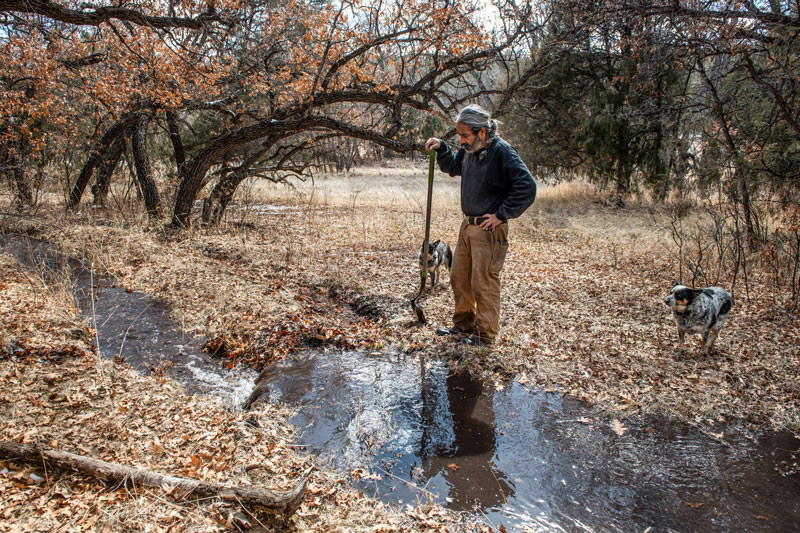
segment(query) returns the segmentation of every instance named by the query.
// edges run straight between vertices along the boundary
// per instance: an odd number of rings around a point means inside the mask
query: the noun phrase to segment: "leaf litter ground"
[[[575,186],[543,188],[533,208],[511,224],[511,246],[504,271],[501,337],[490,349],[465,347],[433,333],[436,326],[449,324],[452,301],[446,278],[422,300],[429,325],[417,325],[409,304],[419,285],[416,255],[424,228],[425,179],[417,169],[361,169],[292,186],[249,184],[244,190],[249,201],[233,205],[223,226],[175,234],[158,225],[134,224],[98,209],[66,217],[59,212],[3,221],[4,231],[24,232],[47,241],[132,290],[147,292],[166,302],[187,332],[209,336],[207,348],[228,365],[249,364],[258,368],[280,357],[310,349],[396,350],[436,354],[498,383],[513,380],[576,396],[623,417],[656,412],[700,425],[741,418],[755,428],[800,428],[800,334],[796,314],[784,312],[766,277],[750,276],[750,299],[735,293],[736,305],[711,355],[674,348],[678,336],[663,301],[679,268],[669,241],[668,220],[652,208],[609,209],[591,190]],[[48,284],[2,255],[2,342],[7,348],[0,369],[8,385],[3,392],[3,435],[13,440],[45,442],[103,458],[186,476],[287,486],[314,460],[293,450],[287,410],[260,404],[255,412],[233,412],[213,398],[189,396],[164,378],[143,378],[91,354],[91,330],[78,317],[64,287]],[[63,523],[79,529],[221,530],[231,525],[235,510],[220,502],[177,503],[159,494],[106,486],[69,474],[39,482],[25,469],[5,463],[2,490],[4,523],[32,525],[43,531]],[[469,529],[462,517],[426,504],[405,515],[348,490],[337,474],[314,473],[309,497],[290,524],[299,530],[365,530],[405,531]],[[458,180],[436,175],[431,236],[454,245],[459,223]],[[257,429],[245,422],[257,416]]]

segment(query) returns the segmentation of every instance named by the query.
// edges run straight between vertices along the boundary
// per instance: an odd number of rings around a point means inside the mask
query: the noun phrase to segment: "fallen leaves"
[[[739,297],[711,355],[673,349],[677,333],[661,300],[676,273],[663,232],[653,222],[658,213],[605,209],[590,203],[554,202],[543,194],[529,212],[511,222],[510,250],[503,273],[501,336],[491,350],[475,351],[434,335],[435,325],[450,325],[453,302],[445,273],[436,289],[425,294],[422,304],[431,327],[417,325],[408,304],[419,283],[416,256],[424,221],[424,172],[404,168],[394,172],[362,170],[297,185],[290,196],[259,192],[252,197],[267,203],[291,203],[298,213],[287,226],[282,219],[253,209],[242,221],[254,231],[242,231],[233,223],[177,236],[110,219],[100,232],[94,219],[78,216],[65,222],[60,208],[23,222],[65,252],[93,261],[130,290],[147,292],[166,302],[187,333],[202,332],[212,340],[208,347],[229,361],[243,359],[258,365],[308,349],[352,349],[425,353],[448,358],[485,375],[497,391],[516,379],[556,393],[569,392],[606,409],[610,418],[582,419],[577,423],[605,425],[620,438],[626,434],[625,417],[646,413],[666,414],[703,425],[738,417],[765,427],[796,427],[800,405],[800,329],[796,315],[773,310],[769,281],[758,272],[749,272],[751,302]],[[72,377],[39,366],[12,362],[13,354],[76,366],[72,358],[86,358],[86,329],[62,291],[57,291],[0,253],[0,345],[4,388],[0,405],[15,422],[2,428],[14,437],[73,442],[148,463],[198,469],[213,479],[222,469],[257,463],[254,456],[243,459],[245,445],[252,445],[261,467],[248,472],[263,479],[289,473],[298,459],[287,451],[285,430],[234,440],[236,421],[191,400],[185,409],[158,415],[163,402],[189,401],[165,384],[136,385],[140,396],[104,379],[90,364],[77,374],[75,391],[64,386]],[[323,530],[326,524],[354,523],[377,510],[346,491],[327,493],[340,482],[325,477],[326,489],[318,487],[320,500],[308,503],[297,529]],[[457,180],[442,176],[436,183],[432,235],[454,245],[460,221]],[[351,190],[372,190],[381,189],[365,203],[355,203]],[[45,391],[33,387],[28,372],[44,376]],[[95,440],[82,429],[92,429],[109,441]],[[88,499],[95,486],[78,490]],[[28,418],[25,408],[41,418]],[[90,385],[88,378],[109,388]]]
[[[0,376],[5,377],[4,394],[15,402],[0,402],[0,432],[8,438],[29,442],[44,438],[48,445],[176,475],[188,472],[205,481],[230,481],[278,488],[289,486],[308,465],[309,458],[298,455],[290,444],[294,430],[285,422],[292,412],[279,406],[260,405],[246,413],[230,413],[218,398],[187,395],[171,381],[141,377],[123,367],[86,354],[59,361],[59,381],[47,380],[54,366],[45,358],[31,358],[20,365],[15,359],[0,359]],[[114,531],[134,529],[168,530],[169,524],[181,523],[180,528],[206,532],[226,531],[230,524],[242,522],[228,502],[217,500],[178,503],[159,492],[132,486],[115,491],[77,475],[18,467],[9,462],[0,462],[0,517],[15,528],[33,532],[45,532],[57,529]],[[461,519],[437,506],[420,512],[422,520],[399,513],[347,488],[341,476],[320,470],[312,476],[307,498],[294,521],[298,530],[332,531],[336,530],[369,531],[378,523],[397,531],[445,531]],[[77,412],[65,402],[40,401],[48,396],[63,397],[66,393],[83,406]],[[364,470],[360,478],[369,479],[376,475]],[[450,531],[471,531],[468,525]],[[246,422],[257,418],[257,427]]]
[[[623,436],[628,429],[624,425],[624,424],[617,419],[614,419],[610,424],[611,429],[619,436]]]

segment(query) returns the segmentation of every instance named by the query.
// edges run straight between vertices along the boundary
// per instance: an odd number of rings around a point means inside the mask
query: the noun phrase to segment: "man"
[[[460,139],[461,147],[456,154],[446,143],[437,138],[429,138],[425,145],[426,150],[436,149],[439,168],[452,176],[461,175],[461,208],[464,216],[454,254],[450,278],[455,301],[452,328],[438,328],[437,335],[459,335],[460,341],[472,345],[492,344],[498,334],[500,306],[500,275],[507,251],[508,220],[518,217],[533,203],[536,193],[536,185],[531,174],[513,147],[497,135],[497,121],[492,119],[489,113],[478,105],[469,105],[460,112],[456,121],[456,130]]]

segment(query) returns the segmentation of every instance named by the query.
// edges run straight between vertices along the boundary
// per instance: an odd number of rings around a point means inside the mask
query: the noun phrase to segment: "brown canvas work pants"
[[[493,231],[482,230],[478,225],[467,224],[466,219],[461,225],[457,244],[455,249],[450,277],[455,303],[453,322],[456,329],[478,335],[482,342],[493,342],[499,330],[500,298],[500,273],[503,267],[508,247],[508,223],[499,224]]]

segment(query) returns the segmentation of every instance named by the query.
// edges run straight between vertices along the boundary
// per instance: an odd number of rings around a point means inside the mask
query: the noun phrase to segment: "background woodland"
[[[44,194],[58,194],[67,209],[76,210],[89,191],[95,203],[120,207],[132,198],[155,221],[186,229],[194,222],[218,224],[244,179],[304,180],[322,168],[342,169],[399,154],[418,155],[427,135],[452,135],[452,117],[467,103],[480,102],[504,123],[503,130],[540,181],[585,179],[614,194],[619,206],[634,194],[672,208],[674,238],[683,274],[692,283],[719,283],[721,264],[730,283],[747,283],[748,261],[765,261],[793,308],[798,305],[800,248],[798,193],[800,110],[798,103],[798,3],[771,1],[506,1],[403,0],[356,2],[234,0],[102,3],[98,2],[0,0],[0,107],[0,171],[18,210],[31,210]],[[685,225],[686,205],[701,205],[707,216],[702,224]]]
[[[208,352],[230,368],[241,363],[260,370],[274,360],[316,348],[438,355],[477,372],[500,390],[510,379],[585,400],[612,412],[620,437],[626,415],[667,415],[696,424],[723,442],[728,420],[742,420],[752,429],[798,430],[800,408],[798,305],[800,301],[800,45],[800,5],[797,1],[473,0],[184,0],[0,0],[0,233],[40,238],[131,291],[147,293],[164,302],[187,335],[206,335]],[[187,395],[155,368],[148,379],[127,370],[122,346],[114,363],[98,359],[96,333],[77,307],[68,271],[56,285],[0,253],[0,372],[6,384],[0,403],[5,438],[87,450],[94,456],[188,476],[290,486],[311,463],[295,451],[286,409],[266,404],[257,411],[233,413],[215,397]],[[452,121],[461,107],[474,101],[490,109],[541,185],[535,206],[514,222],[514,247],[504,273],[503,334],[492,350],[469,351],[412,322],[408,303],[418,284],[417,255],[425,213],[424,139],[434,134],[456,142]],[[239,510],[215,499],[177,506],[159,490],[130,493],[126,487],[104,487],[75,475],[43,475],[0,461],[7,482],[0,485],[0,530],[230,531]],[[427,503],[402,514],[345,487],[345,478],[319,470],[292,525],[306,531],[474,531],[465,518]],[[723,285],[735,295],[735,308],[710,357],[674,348],[675,329],[663,300],[674,277],[692,286]],[[458,226],[458,179],[437,174],[432,218],[435,237],[454,243]],[[447,324],[453,306],[445,282],[424,297],[431,324]],[[790,477],[799,469],[796,452],[779,474]]]

